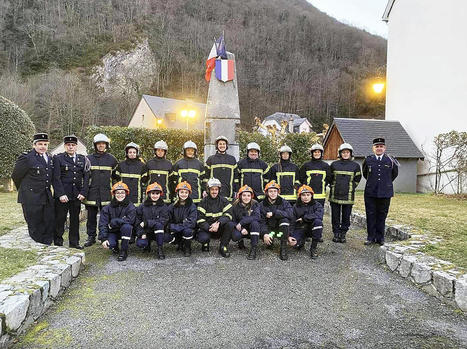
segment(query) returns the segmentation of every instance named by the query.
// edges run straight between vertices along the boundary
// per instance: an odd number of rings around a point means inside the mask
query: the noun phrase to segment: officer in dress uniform
[[[391,198],[394,194],[393,187],[393,182],[398,175],[398,161],[394,158],[385,154],[386,147],[384,138],[375,138],[373,141],[373,149],[374,155],[367,156],[363,163],[363,175],[367,180],[365,188],[364,195],[367,223],[367,240],[364,245],[369,245],[376,243],[380,245],[384,244],[385,221],[388,213]]]
[[[54,208],[54,202],[51,190],[51,186],[53,179],[53,164],[51,156],[47,152],[49,141],[47,133],[39,133],[34,135],[33,140],[33,148],[31,151],[22,153],[18,158],[12,174],[12,178],[18,190],[18,203],[22,204],[23,213],[28,226],[29,234],[34,241],[49,245],[53,242],[55,225]]]
[[[83,155],[76,153],[78,138],[74,135],[64,136],[64,144],[65,152],[55,155],[53,159],[54,169],[54,178],[53,182],[55,201],[56,225],[54,239],[54,245],[59,246],[63,245],[64,226],[68,212],[70,216],[69,237],[69,247],[80,249],[84,248],[79,245],[79,216],[81,209],[81,203],[87,195],[90,164],[89,160]]]
[[[92,246],[96,242],[97,214],[102,208],[110,203],[111,199],[111,193],[112,179],[116,179],[115,172],[118,163],[116,158],[107,152],[110,145],[110,140],[106,135],[99,133],[93,138],[95,153],[88,155],[91,167],[90,168],[88,195],[84,201],[88,214],[87,225],[86,223],[88,237],[84,245],[86,247]]]

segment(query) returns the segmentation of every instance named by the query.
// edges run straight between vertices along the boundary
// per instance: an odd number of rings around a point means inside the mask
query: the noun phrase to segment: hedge
[[[148,160],[154,156],[153,147],[155,142],[162,139],[167,142],[169,148],[167,157],[170,161],[174,162],[182,157],[182,148],[185,141],[191,140],[198,145],[199,159],[203,162],[204,140],[203,132],[195,130],[165,129],[161,129],[153,130],[141,128],[133,128],[110,126],[104,127],[90,127],[87,131],[85,141],[89,152],[93,152],[93,147],[92,138],[98,133],[105,133],[111,140],[111,147],[109,151],[121,161],[125,158],[124,147],[130,142],[135,142],[141,147],[142,158]],[[309,147],[319,139],[315,133],[287,134],[284,139],[275,141],[257,132],[238,131],[238,138],[241,151],[240,157],[246,157],[246,145],[250,142],[257,142],[261,148],[261,158],[270,164],[278,162],[278,150],[281,145],[286,144],[293,149],[292,161],[300,166],[310,158]]]
[[[35,132],[35,127],[31,120],[24,110],[18,107],[16,104],[0,95],[0,152],[0,179],[6,179],[10,178],[12,172],[17,158],[22,152],[31,149],[33,136]]]

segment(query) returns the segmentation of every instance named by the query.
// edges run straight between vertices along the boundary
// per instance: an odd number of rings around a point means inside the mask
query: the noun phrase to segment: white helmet
[[[291,154],[292,154],[292,150],[288,145],[284,145],[279,149],[279,153],[287,152]]]
[[[220,136],[218,136],[215,141],[216,145],[218,141],[223,140],[228,144],[228,138],[222,135]]]
[[[220,189],[221,185],[221,181],[216,178],[213,177],[209,179],[207,183],[207,187],[208,189],[212,187],[219,187]]]
[[[311,153],[312,152],[316,150],[320,150],[323,154],[324,150],[324,149],[322,145],[318,143],[315,143],[315,145],[314,143],[310,149]]]
[[[139,145],[133,142],[131,142],[127,144],[125,148],[125,152],[126,154],[129,148],[133,148],[136,149],[138,155],[140,150],[140,149]]]
[[[260,152],[260,147],[256,142],[252,142],[247,145],[247,153],[250,150],[258,150],[256,151]]]
[[[110,140],[106,135],[102,133],[99,133],[95,135],[93,139],[93,143],[95,144],[99,142],[104,142],[108,144],[110,144]]]
[[[188,148],[192,148],[196,150],[197,150],[197,146],[194,142],[190,140],[190,141],[185,142],[183,146],[183,149],[186,150]]]
[[[348,143],[344,143],[340,145],[338,149],[338,156],[340,157],[341,152],[344,150],[348,150],[352,153],[350,154],[353,155],[353,147]]]
[[[161,149],[166,151],[168,150],[168,146],[166,142],[162,140],[157,141],[154,145],[154,149]]]

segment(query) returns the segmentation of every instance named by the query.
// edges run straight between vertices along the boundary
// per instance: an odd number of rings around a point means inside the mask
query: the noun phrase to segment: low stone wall
[[[25,270],[5,280],[0,283],[0,348],[6,348],[17,335],[21,333],[47,310],[54,301],[70,284],[72,280],[78,276],[81,267],[85,261],[85,253],[78,250],[62,247],[48,246],[34,242],[29,236],[25,226],[14,230],[0,238],[0,247],[27,250],[36,252],[39,258],[37,264],[29,267]]]
[[[396,272],[401,276],[410,280],[425,291],[452,306],[467,312],[467,274],[465,274],[451,263],[434,257],[428,256],[418,250],[426,245],[439,243],[442,240],[418,234],[411,234],[410,227],[399,225],[392,225],[387,221],[385,236],[392,240],[404,240],[406,241],[386,243],[380,247],[379,254],[380,263],[385,263],[392,272]],[[352,224],[366,229],[366,216],[358,212],[353,212],[351,219]]]

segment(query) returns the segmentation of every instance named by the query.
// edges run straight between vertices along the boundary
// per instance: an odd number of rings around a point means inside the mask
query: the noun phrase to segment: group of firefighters
[[[64,137],[64,152],[52,157],[47,153],[49,141],[47,133],[34,134],[33,149],[20,155],[16,163],[12,177],[18,189],[18,200],[22,205],[30,236],[37,242],[62,246],[66,218],[69,213],[69,247],[83,249],[79,242],[79,217],[82,203],[87,209],[87,239],[83,247],[92,246],[99,239],[103,247],[110,249],[122,261],[127,258],[129,244],[133,242],[145,251],[151,251],[152,240],[156,242],[158,259],[165,259],[163,244],[174,243],[185,256],[191,256],[191,243],[194,238],[200,243],[203,252],[210,251],[210,239],[220,239],[219,252],[223,257],[230,257],[229,244],[231,240],[238,243],[238,249],[245,249],[244,239],[251,239],[248,259],[256,259],[259,240],[271,248],[276,240],[280,241],[280,260],[288,260],[288,244],[299,251],[311,237],[310,256],[317,259],[317,246],[322,240],[323,218],[326,187],[330,186],[329,199],[331,209],[333,242],[345,243],[356,189],[363,175],[367,180],[365,191],[365,204],[367,216],[367,245],[384,243],[385,221],[393,192],[392,184],[398,173],[398,161],[385,154],[386,147],[384,138],[376,138],[373,142],[373,154],[365,158],[362,168],[353,159],[353,147],[345,142],[338,149],[338,159],[329,165],[323,160],[324,149],[319,143],[311,146],[311,159],[300,168],[291,161],[293,150],[286,144],[279,149],[279,162],[270,167],[260,157],[260,146],[253,142],[247,145],[247,156],[239,161],[227,153],[228,138],[221,136],[216,139],[216,153],[208,158],[204,164],[197,159],[197,145],[191,141],[184,142],[183,157],[173,165],[166,157],[169,148],[163,139],[154,144],[154,157],[146,163],[141,159],[139,146],[131,141],[125,148],[125,160],[119,163],[109,152],[110,138],[100,133],[93,138],[95,152],[87,156],[77,154],[77,137],[73,135]]]

